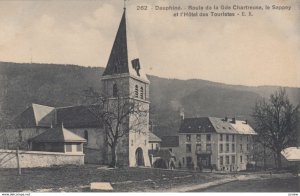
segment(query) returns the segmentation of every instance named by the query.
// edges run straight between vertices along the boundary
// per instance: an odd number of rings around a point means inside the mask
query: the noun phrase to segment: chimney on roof
[[[228,117],[226,116],[225,115],[224,121],[227,122],[228,121]]]
[[[184,111],[182,110],[180,112],[180,116],[182,122],[184,119]]]
[[[248,124],[248,120],[245,120],[245,124]]]
[[[233,117],[231,123],[235,124],[236,123],[236,119],[234,118]]]

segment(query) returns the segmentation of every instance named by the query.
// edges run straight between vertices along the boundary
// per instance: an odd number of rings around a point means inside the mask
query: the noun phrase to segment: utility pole
[[[19,151],[19,146],[18,146],[16,151],[17,161],[18,175],[21,175],[21,169],[20,164]]]
[[[263,159],[264,169],[266,172],[266,147],[264,143],[263,145],[264,150],[263,153]]]

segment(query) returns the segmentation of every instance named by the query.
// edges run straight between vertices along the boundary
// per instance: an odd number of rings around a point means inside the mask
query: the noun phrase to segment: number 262
[[[147,10],[147,6],[137,6],[137,10]]]

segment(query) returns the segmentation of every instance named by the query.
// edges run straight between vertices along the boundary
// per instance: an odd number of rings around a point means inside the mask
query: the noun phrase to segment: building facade
[[[225,171],[235,171],[246,170],[247,164],[253,163],[253,157],[252,153],[253,147],[253,138],[256,134],[255,132],[246,121],[238,121],[234,119],[231,120],[212,117],[204,117],[200,118],[189,118],[183,119],[179,133],[179,144],[176,156],[178,160],[177,163],[183,167],[194,169],[200,169],[207,168]]]

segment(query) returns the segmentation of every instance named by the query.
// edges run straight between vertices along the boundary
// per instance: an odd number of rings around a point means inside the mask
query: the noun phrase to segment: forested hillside
[[[175,134],[178,130],[180,120],[179,111],[183,108],[186,117],[200,116],[233,117],[244,119],[250,119],[251,110],[256,100],[262,97],[269,97],[267,96],[279,87],[270,87],[266,86],[256,87],[229,85],[202,80],[189,80],[167,79],[154,76],[149,76],[151,84],[150,87],[150,118],[154,125],[153,128],[158,135],[166,135]],[[100,78],[104,68],[84,67],[73,65],[41,64],[27,64],[0,62],[0,106],[2,119],[10,119],[22,111],[32,103],[42,104],[55,107],[62,106],[78,105],[84,103],[84,90],[91,88],[101,91],[101,83]],[[295,104],[299,104],[300,100],[300,88],[286,88],[291,100]]]

